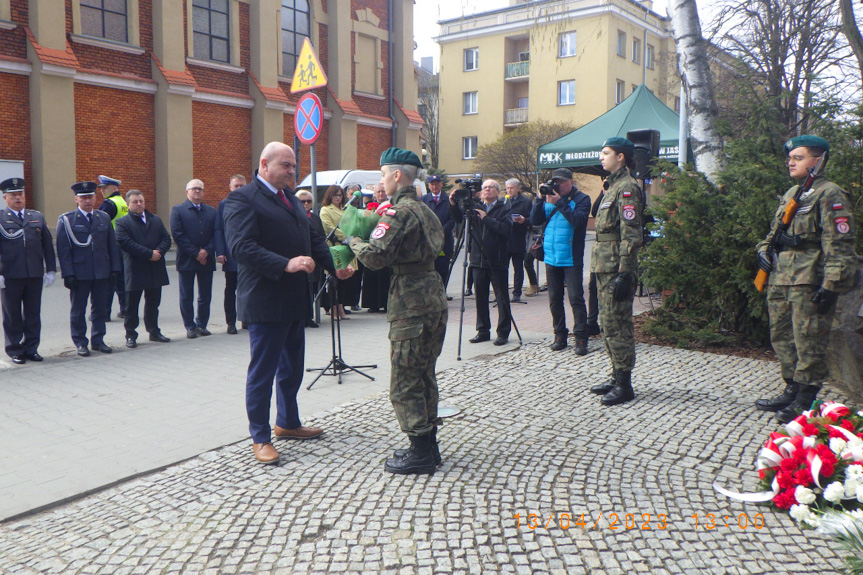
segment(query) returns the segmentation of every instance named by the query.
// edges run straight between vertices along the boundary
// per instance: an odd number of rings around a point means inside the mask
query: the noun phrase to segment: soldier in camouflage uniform
[[[825,359],[829,334],[838,296],[853,287],[856,270],[854,218],[849,194],[819,173],[810,190],[802,195],[798,209],[787,231],[778,237],[776,253],[768,253],[768,246],[776,233],[787,204],[799,187],[795,186],[786,192],[776,213],[769,234],[757,247],[759,267],[769,273],[772,269],[767,290],[767,304],[770,321],[771,342],[780,362],[782,376],[787,385],[783,393],[777,398],[756,400],[756,408],[767,411],[776,411],[777,420],[785,424],[810,407],[828,374]],[[790,139],[785,145],[790,176],[801,185],[824,154],[829,154],[829,143],[820,137],[805,135]]]
[[[597,212],[595,223],[596,237],[591,258],[591,269],[597,280],[599,319],[604,344],[613,366],[612,376],[609,381],[591,387],[591,392],[603,395],[601,404],[614,405],[633,400],[634,394],[631,383],[631,372],[635,364],[635,345],[632,312],[636,283],[638,250],[642,243],[643,198],[641,189],[629,171],[634,165],[634,144],[625,138],[613,137],[604,142],[600,157],[603,168],[610,173],[603,186],[607,189]]]
[[[390,398],[402,431],[409,436],[411,447],[406,450],[396,450],[394,457],[386,461],[385,471],[399,474],[432,474],[441,461],[436,438],[438,390],[435,372],[436,359],[441,353],[447,321],[447,302],[441,277],[435,270],[434,262],[443,247],[444,233],[438,217],[418,197],[412,183],[417,176],[424,178],[421,162],[415,153],[396,148],[389,148],[381,156],[382,180],[393,205],[384,211],[368,242],[355,237],[350,242],[353,252],[368,269],[377,270],[390,266],[393,272],[388,298],[387,318],[390,323],[391,359]]]

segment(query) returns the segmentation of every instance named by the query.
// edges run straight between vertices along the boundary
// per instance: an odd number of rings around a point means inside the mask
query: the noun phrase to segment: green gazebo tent
[[[679,150],[679,115],[667,106],[646,87],[643,83],[625,100],[607,112],[576,130],[538,148],[537,171],[565,167],[581,172],[592,173],[600,173],[599,158],[602,142],[607,138],[617,136],[626,137],[627,132],[637,129],[654,129],[660,131],[660,157],[676,162]]]

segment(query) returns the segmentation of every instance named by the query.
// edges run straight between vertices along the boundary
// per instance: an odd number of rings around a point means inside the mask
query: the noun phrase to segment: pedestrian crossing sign
[[[302,48],[298,57],[291,86],[291,93],[296,93],[320,87],[327,86],[327,78],[315,52],[307,36],[304,40]]]

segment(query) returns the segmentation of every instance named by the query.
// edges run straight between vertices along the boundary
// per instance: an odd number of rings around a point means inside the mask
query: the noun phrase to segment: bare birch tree
[[[840,0],[839,4],[842,24],[842,30],[856,58],[861,77],[861,83],[863,83],[863,39],[856,20],[852,0]]]
[[[683,82],[689,117],[689,130],[696,169],[704,174],[711,182],[716,183],[725,161],[720,138],[715,126],[718,114],[714,93],[707,48],[708,44],[702,34],[700,21],[695,0],[672,0],[668,7],[674,39],[677,47],[678,67]]]
[[[437,169],[439,156],[439,111],[440,107],[439,84],[439,76],[420,68],[418,76],[418,111],[424,122],[421,133],[429,155],[431,167]]]

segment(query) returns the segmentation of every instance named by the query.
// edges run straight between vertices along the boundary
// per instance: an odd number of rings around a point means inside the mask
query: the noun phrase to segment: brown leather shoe
[[[276,426],[274,428],[274,434],[277,439],[284,439],[305,440],[314,438],[320,436],[323,432],[322,428],[300,426],[300,427],[293,429],[287,429]]]
[[[267,442],[268,443],[254,443],[253,448],[256,459],[260,462],[266,464],[273,464],[278,463],[280,456],[271,443]]]

